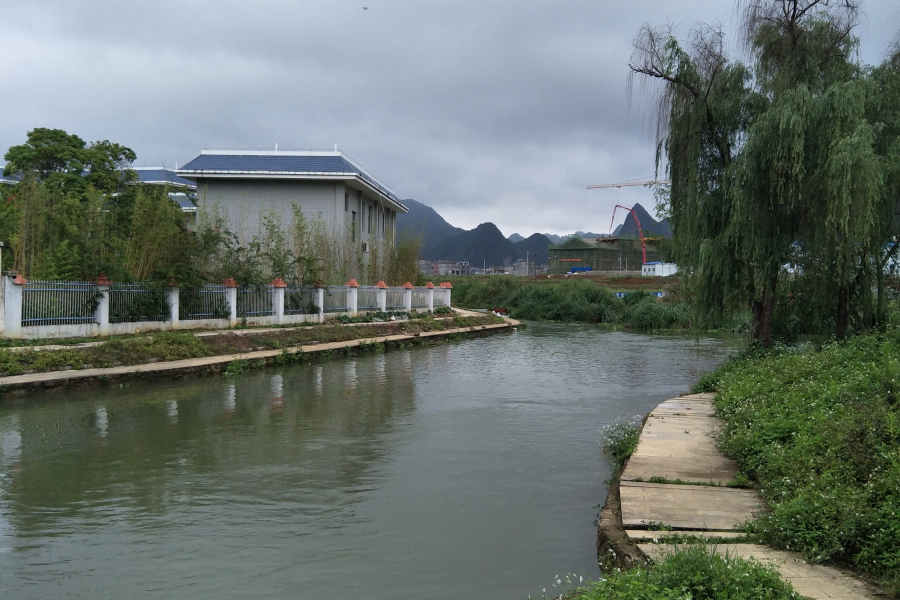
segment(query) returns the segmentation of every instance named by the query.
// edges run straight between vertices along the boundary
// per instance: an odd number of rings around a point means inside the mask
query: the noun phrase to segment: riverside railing
[[[227,279],[223,284],[191,289],[138,284],[114,284],[102,276],[93,282],[39,281],[29,282],[15,273],[4,273],[0,280],[0,337],[30,339],[103,336],[151,331],[227,328],[243,324],[258,326],[324,321],[326,314],[355,316],[360,313],[382,310],[428,310],[449,304],[449,283],[437,288],[430,284],[424,288],[415,288],[408,283],[401,287],[388,287],[382,281],[376,286],[361,287],[352,279],[347,285],[323,288],[289,287],[279,277],[266,287],[241,289],[233,279]]]
[[[364,287],[359,287],[357,294],[357,311],[379,311],[381,308],[379,296],[380,288],[372,286],[368,286]]]
[[[317,288],[311,287],[301,287],[297,288],[287,288],[285,291],[284,315],[309,314],[318,314],[319,310],[318,292]]]
[[[239,288],[237,291],[237,316],[241,318],[267,316],[274,314],[273,299],[273,287],[254,287],[252,288]]]
[[[111,284],[109,288],[109,323],[154,322],[166,321],[170,320],[170,310],[166,290],[135,284]]]
[[[200,288],[175,290],[178,296],[179,311],[178,309],[179,320],[194,320],[225,319],[229,318],[231,311],[227,296],[227,288],[223,285],[209,285]]]
[[[96,322],[96,314],[98,289],[94,284],[86,282],[56,281],[33,281],[25,283],[22,290],[21,326],[28,327],[63,325],[77,325]]]

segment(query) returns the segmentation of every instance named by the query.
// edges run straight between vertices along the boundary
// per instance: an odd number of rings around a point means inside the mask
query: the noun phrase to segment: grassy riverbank
[[[579,588],[566,598],[570,600],[665,600],[686,599],[699,600],[725,598],[736,600],[779,599],[800,598],[790,584],[781,580],[777,571],[773,568],[755,561],[721,556],[707,550],[705,546],[694,546],[681,549],[659,564],[648,568],[638,567],[629,571],[615,571],[604,574],[604,578]]]
[[[724,452],[739,461],[743,473],[760,488],[769,508],[751,525],[762,540],[774,547],[800,551],[813,563],[826,562],[841,565],[879,581],[887,594],[900,598],[900,329],[892,328],[885,333],[865,335],[804,350],[783,347],[767,352],[751,349],[702,379],[694,391],[717,391],[716,408],[727,424],[720,441]]]
[[[454,283],[453,300],[455,305],[467,308],[483,308],[502,307],[510,310],[510,316],[517,319],[565,322],[600,323],[623,326],[638,331],[669,330],[689,330],[695,327],[691,306],[686,302],[679,300],[671,282],[663,283],[664,289],[636,289],[632,286],[624,299],[615,296],[614,280],[595,281],[589,278],[578,278],[543,280],[539,278],[536,283],[526,278],[507,276],[491,276],[480,278],[465,278]],[[747,315],[741,314],[714,324],[707,324],[704,328],[744,331],[749,320]],[[667,291],[668,295],[661,299],[650,292]]]
[[[474,317],[459,316],[443,319],[428,317],[405,321],[349,325],[333,324],[273,329],[257,332],[250,330],[198,337],[188,332],[163,332],[150,335],[131,336],[110,340],[103,344],[87,348],[68,348],[56,350],[27,349],[16,351],[0,348],[0,377],[30,373],[124,366],[251,352],[256,350],[281,349],[305,345],[330,343],[400,334],[411,334],[465,327],[477,326],[503,321],[492,315]]]

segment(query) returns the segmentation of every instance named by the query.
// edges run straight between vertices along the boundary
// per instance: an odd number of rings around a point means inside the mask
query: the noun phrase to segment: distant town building
[[[676,274],[678,269],[676,263],[670,263],[658,261],[657,262],[645,263],[642,267],[642,276],[668,276]]]
[[[280,151],[204,150],[199,156],[176,171],[179,177],[195,182],[197,189],[197,203],[201,210],[208,208],[217,211],[225,220],[227,226],[243,243],[259,232],[261,221],[267,216],[288,227],[293,221],[293,206],[297,205],[308,220],[320,220],[332,233],[345,235],[366,253],[374,242],[384,241],[392,245],[396,237],[396,215],[408,212],[407,208],[389,188],[340,151]]]
[[[440,276],[455,275],[470,275],[472,270],[471,270],[469,262],[447,261],[439,261],[432,263],[431,275],[436,277]]]

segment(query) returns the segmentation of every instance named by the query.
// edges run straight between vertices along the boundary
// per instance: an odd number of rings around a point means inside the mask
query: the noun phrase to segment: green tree
[[[872,323],[871,280],[883,248],[886,204],[883,186],[886,165],[875,146],[882,126],[870,121],[872,84],[866,71],[854,61],[857,40],[851,34],[858,17],[858,4],[849,0],[751,0],[744,5],[743,31],[752,66],[729,60],[723,51],[722,32],[703,26],[692,36],[688,50],[683,49],[669,32],[643,28],[636,41],[632,72],[659,82],[658,161],[665,159],[672,183],[670,198],[676,260],[691,271],[700,313],[708,316],[730,306],[750,305],[753,316],[753,337],[766,344],[771,343],[779,289],[785,279],[804,291],[803,298],[833,315],[833,333],[843,337],[852,326],[864,327]]]
[[[7,163],[4,169],[4,175],[32,176],[52,187],[70,192],[85,191],[88,185],[104,193],[112,193],[121,190],[123,184],[137,180],[135,174],[126,168],[136,159],[136,154],[129,148],[107,141],[94,142],[88,146],[79,136],[57,129],[37,128],[28,133],[26,144],[10,147],[4,157]]]

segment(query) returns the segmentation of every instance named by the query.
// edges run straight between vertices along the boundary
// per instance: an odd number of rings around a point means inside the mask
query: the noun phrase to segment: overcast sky
[[[453,225],[468,228],[492,220],[505,233],[608,231],[613,205],[641,202],[652,212],[653,198],[645,188],[586,190],[587,185],[651,177],[654,172],[654,142],[640,97],[628,106],[625,87],[632,40],[642,23],[673,24],[682,35],[697,21],[720,21],[729,34],[737,30],[732,0],[602,1],[257,0],[253,1],[0,0],[0,55],[3,59],[0,105],[0,149],[25,142],[26,132],[36,127],[60,128],[90,141],[107,139],[131,147],[138,155],[136,166],[181,166],[207,148],[325,149],[337,145],[404,198],[414,198],[437,209]],[[863,62],[879,63],[900,28],[898,0],[863,0],[864,17],[858,31]]]

